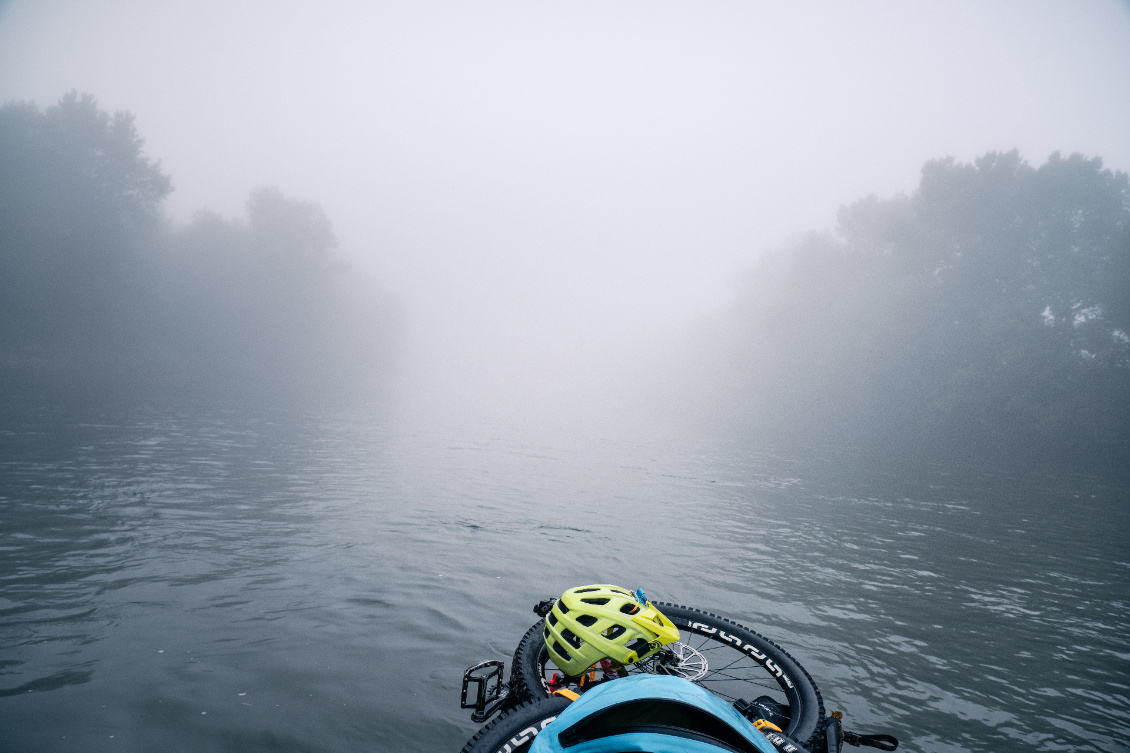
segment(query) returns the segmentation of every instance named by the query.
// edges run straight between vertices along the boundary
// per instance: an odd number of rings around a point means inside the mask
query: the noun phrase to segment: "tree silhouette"
[[[732,390],[723,400],[747,407],[742,422],[775,436],[787,434],[867,445],[877,451],[906,450],[1115,463],[1130,460],[1130,185],[1126,175],[1103,169],[1101,160],[1054,154],[1037,169],[1012,152],[987,154],[968,165],[949,159],[926,163],[916,193],[884,200],[871,196],[840,209],[836,234],[811,236],[761,264],[730,313],[731,361]]]
[[[80,372],[90,379],[106,378],[123,356],[135,357],[141,344],[136,325],[151,307],[150,264],[141,247],[142,239],[157,228],[159,201],[171,191],[170,179],[145,157],[131,116],[126,113],[109,114],[99,109],[93,97],[71,93],[43,112],[29,104],[13,104],[0,109],[0,313],[0,348],[8,365],[40,368],[39,379]]]
[[[91,96],[71,93],[43,111],[30,104],[13,103],[0,108],[0,380],[6,392],[59,397],[170,398],[300,400],[319,394],[344,395],[346,384],[361,391],[382,380],[389,370],[394,315],[385,298],[353,285],[332,255],[335,243],[329,220],[317,205],[289,200],[271,189],[252,192],[246,223],[202,212],[187,228],[177,228],[162,217],[161,202],[171,190],[171,180],[145,155],[131,114],[103,112]]]

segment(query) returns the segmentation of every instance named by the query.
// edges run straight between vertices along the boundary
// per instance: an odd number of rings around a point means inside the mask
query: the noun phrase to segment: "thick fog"
[[[0,5],[0,102],[27,101],[46,108],[70,90],[90,93],[106,111],[132,111],[147,156],[158,161],[175,188],[163,204],[171,219],[186,224],[205,207],[227,222],[243,222],[247,197],[259,186],[320,206],[355,274],[366,273],[399,302],[405,327],[398,356],[401,394],[416,411],[539,414],[592,406],[597,414],[638,384],[669,337],[732,301],[745,274],[765,252],[835,224],[837,208],[872,194],[885,198],[916,191],[924,163],[949,156],[965,164],[988,152],[1014,150],[1037,166],[1055,152],[1101,157],[1106,169],[1130,170],[1130,10],[1125,3],[983,2],[894,3],[608,2],[213,2],[14,0]]]

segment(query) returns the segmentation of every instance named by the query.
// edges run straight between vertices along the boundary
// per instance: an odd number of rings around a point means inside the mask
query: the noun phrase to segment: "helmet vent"
[[[560,610],[562,614],[566,614],[570,611],[568,607],[563,600],[559,600],[556,605]]]
[[[547,618],[550,625],[556,625],[558,621],[556,615],[550,612]]]
[[[601,634],[608,639],[614,639],[625,633],[626,631],[625,627],[621,625],[613,625]]]
[[[597,618],[592,615],[584,614],[586,615],[581,615],[576,618],[577,622],[586,627],[590,627],[597,622]]]
[[[571,661],[572,657],[557,641],[553,641],[551,648],[553,652],[560,656],[567,662]]]
[[[621,606],[619,611],[626,614],[636,614],[639,610],[638,604],[634,603],[626,603]]]
[[[583,641],[568,629],[562,629],[561,635],[566,641],[576,649],[580,649],[583,643]]]
[[[598,598],[585,598],[581,599],[582,602],[599,606],[605,605],[609,603],[610,599],[606,597],[600,597]]]
[[[641,638],[637,638],[626,646],[627,649],[636,653],[641,656],[649,650],[650,647],[649,642]]]
[[[573,593],[583,593],[592,592],[600,590],[600,589],[594,587],[585,588],[575,589]]]

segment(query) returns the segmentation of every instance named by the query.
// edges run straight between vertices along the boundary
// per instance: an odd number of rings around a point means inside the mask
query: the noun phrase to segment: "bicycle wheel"
[[[656,602],[656,606],[680,629],[681,639],[656,655],[630,666],[601,668],[583,679],[564,677],[549,660],[542,633],[545,621],[537,622],[523,638],[514,655],[510,686],[521,700],[544,698],[553,690],[564,686],[581,693],[588,684],[640,672],[663,673],[685,677],[731,702],[741,699],[758,705],[758,713],[781,727],[787,735],[807,746],[814,744],[822,734],[823,704],[817,686],[808,673],[783,649],[752,630],[722,617],[679,605]]]
[[[569,699],[558,696],[551,696],[528,701],[505,712],[483,727],[463,748],[461,753],[523,753],[528,750],[534,739],[570,703]]]

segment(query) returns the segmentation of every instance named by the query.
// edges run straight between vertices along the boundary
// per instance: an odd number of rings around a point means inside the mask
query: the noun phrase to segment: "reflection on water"
[[[365,416],[138,413],[77,419],[48,411],[7,411],[0,422],[0,750],[458,750],[475,729],[456,701],[462,668],[484,658],[507,658],[533,619],[532,604],[576,584],[597,581],[646,586],[649,595],[722,613],[757,628],[790,650],[817,679],[829,708],[844,709],[850,729],[895,733],[909,751],[1124,750],[1130,735],[1130,551],[1126,546],[1128,490],[1092,479],[993,473],[985,469],[883,468],[827,453],[799,458],[752,453],[706,440],[648,440],[463,426],[410,430]]]

